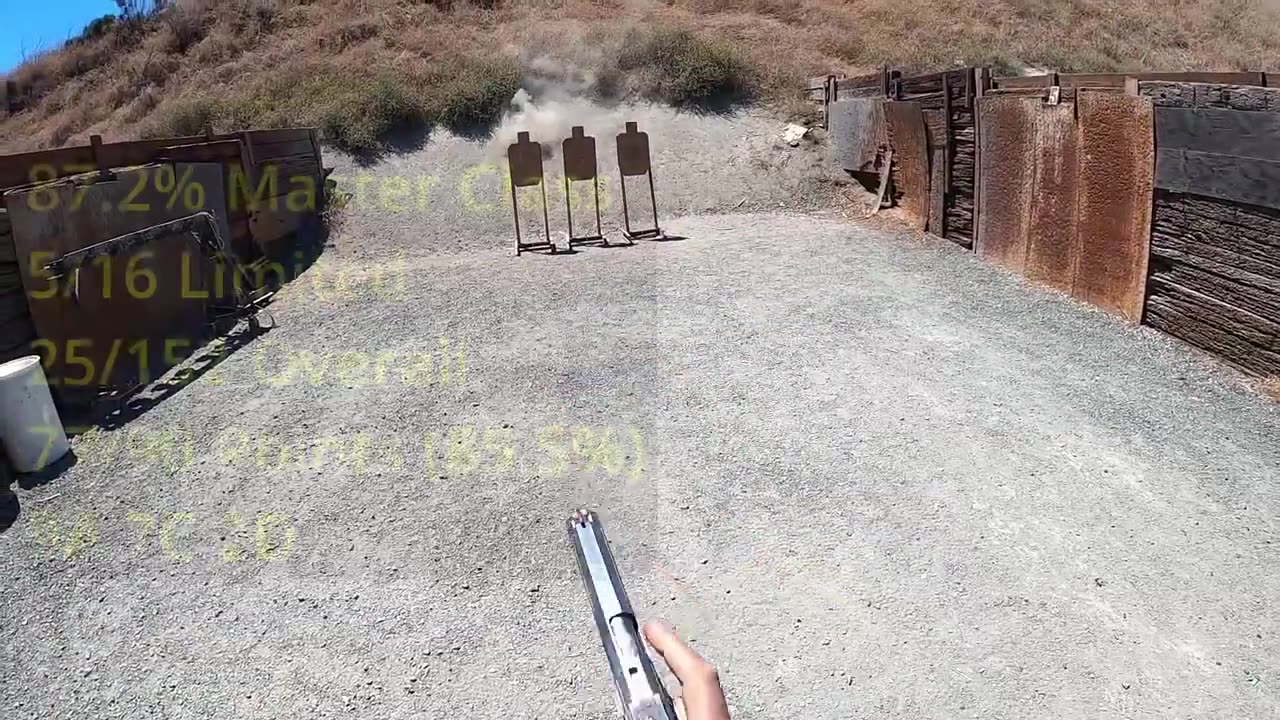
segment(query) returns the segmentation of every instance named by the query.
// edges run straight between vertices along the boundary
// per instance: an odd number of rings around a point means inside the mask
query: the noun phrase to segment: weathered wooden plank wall
[[[30,317],[27,300],[21,280],[19,267],[8,213],[0,200],[0,364],[30,353],[30,343],[36,336]]]
[[[216,161],[224,164],[226,211],[231,230],[230,243],[234,252],[246,262],[280,249],[280,242],[298,230],[309,215],[314,214],[323,200],[323,170],[317,133],[312,127],[169,138],[69,147],[0,157],[0,189],[28,186],[104,168],[135,166],[164,160],[190,162]],[[291,190],[299,189],[302,181],[314,185],[316,202],[306,210],[291,210],[284,201]],[[268,170],[275,173],[276,181],[269,195],[259,196],[262,180]],[[237,177],[244,179],[237,188]]]
[[[307,219],[317,213],[323,191],[323,172],[318,137],[313,129],[302,128],[283,130],[246,132],[240,134],[242,144],[246,148],[250,163],[249,177],[255,189],[262,187],[263,180],[274,178],[274,189],[249,203],[249,225],[253,238],[263,255],[276,256],[281,255],[281,242],[298,231]]]
[[[1266,75],[1260,72],[1191,72],[1090,73],[1062,73],[1054,72],[1024,76],[1001,76],[993,78],[992,87],[998,90],[1041,88],[1056,86],[1064,88],[1111,88],[1122,92],[1129,80],[1180,83],[1209,83],[1260,86],[1266,85]]]
[[[67,147],[12,155],[0,156],[0,189],[28,185],[86,172],[101,167],[111,168],[146,164],[154,161],[162,150],[167,147],[205,142],[211,139],[226,139],[225,136],[191,136],[183,137],[101,144],[96,154],[92,145]]]
[[[930,231],[968,248],[973,246],[978,148],[974,99],[982,94],[984,73],[975,68],[964,68],[934,74],[893,78],[890,83],[890,94],[894,100],[917,102],[924,111],[941,111],[944,122],[941,152],[943,167],[941,172],[942,218],[941,227],[931,227]]]
[[[1140,82],[1138,92],[1156,103],[1156,142],[1162,161],[1156,172],[1149,276],[1144,322],[1221,357],[1249,373],[1262,376],[1280,376],[1280,199],[1270,185],[1241,182],[1258,163],[1273,163],[1279,151],[1280,90],[1194,83]],[[1198,157],[1190,153],[1211,153],[1224,172],[1207,175],[1190,172],[1178,159]]]
[[[898,77],[897,71],[891,71],[887,68],[883,68],[880,72],[852,77],[833,77],[831,102],[856,98],[878,98],[882,99],[888,96],[891,82]]]

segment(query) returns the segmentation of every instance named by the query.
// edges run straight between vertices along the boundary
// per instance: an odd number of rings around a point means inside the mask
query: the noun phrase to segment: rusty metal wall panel
[[[849,172],[874,172],[876,159],[886,138],[885,122],[882,107],[883,101],[877,98],[866,98],[839,101],[831,104],[829,122],[834,158],[838,166]]]
[[[894,173],[893,178],[896,190],[901,191],[901,205],[911,218],[915,228],[922,231],[927,227],[929,215],[929,179],[930,172],[929,153],[923,114],[919,104],[912,102],[884,102],[884,110],[890,145],[893,150]]]
[[[214,215],[225,232],[225,187],[220,165],[202,163],[187,165],[152,165],[117,172],[114,179],[78,185],[85,177],[6,194],[23,281],[38,339],[35,347],[46,359],[46,372],[51,382],[61,386],[64,398],[95,395],[99,387],[122,388],[155,379],[178,359],[193,351],[202,340],[210,285],[210,266],[189,236],[169,236],[134,251],[92,264],[53,283],[41,270],[44,264],[63,255],[121,235],[204,210]],[[169,171],[175,173],[179,186],[170,185]],[[184,189],[200,187],[199,203],[195,192]]]
[[[1078,255],[1078,238],[1076,218],[1077,190],[1077,133],[1074,104],[1043,105],[1032,114],[1034,135],[1032,195],[1030,199],[1025,271],[1028,278],[1052,286],[1068,293],[1072,291]]]
[[[1154,156],[1153,107],[1147,98],[1101,92],[1080,91],[1077,97],[1078,122],[1080,127],[1078,225],[1080,250],[1073,296],[1112,311],[1135,323],[1141,320],[1149,251]]]
[[[977,100],[980,152],[978,211],[981,218],[975,240],[975,250],[982,258],[1020,272],[1025,268],[1034,170],[1036,132],[1034,118],[1042,103],[1038,99],[1009,96],[985,96]]]

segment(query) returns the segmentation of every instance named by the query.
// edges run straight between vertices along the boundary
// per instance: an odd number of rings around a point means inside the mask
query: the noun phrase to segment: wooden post
[[[945,71],[942,75],[942,105],[944,125],[943,132],[943,186],[944,194],[948,194],[952,191],[951,184],[952,125],[949,74]],[[946,237],[944,233],[939,235]]]
[[[98,175],[100,180],[105,180],[110,179],[111,175],[109,169],[105,164],[102,157],[102,147],[103,143],[101,135],[91,135],[90,140],[91,150],[94,163],[98,170]]]
[[[972,225],[973,240],[971,246],[973,252],[978,253],[979,226],[981,219],[980,211],[982,142],[981,137],[981,118],[976,105],[992,86],[992,77],[988,68],[976,68],[977,74],[974,91],[975,97],[972,106],[974,125],[974,195]]]

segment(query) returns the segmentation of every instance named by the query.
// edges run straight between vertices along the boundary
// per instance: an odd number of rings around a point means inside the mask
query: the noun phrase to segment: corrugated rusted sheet
[[[1141,320],[1149,249],[1154,158],[1153,105],[1145,98],[1110,93],[1080,91],[1077,96],[1078,125],[1080,129],[1078,161],[1079,172],[1078,225],[1080,252],[1072,295],[1119,314],[1135,324]]]
[[[1032,192],[1029,198],[1025,273],[1031,279],[1071,293],[1078,258],[1077,215],[1077,137],[1074,106],[1070,103],[1040,106],[1032,112],[1032,158]]]
[[[849,172],[876,172],[876,159],[887,136],[882,108],[883,101],[879,99],[863,98],[831,103],[829,120],[834,156],[838,166]]]
[[[983,148],[982,156],[978,254],[1136,322],[1140,319],[1145,281],[1153,164],[1151,105],[1145,99],[1102,91],[1080,91],[1077,102],[1048,105],[1035,98],[992,96],[979,100]]]
[[[49,380],[60,387],[64,399],[92,398],[100,387],[125,388],[154,379],[200,344],[203,334],[210,285],[210,265],[189,236],[175,234],[128,253],[96,261],[55,281],[49,280],[39,268],[58,257],[127,233],[204,210],[212,213],[226,233],[224,184],[220,165],[211,163],[145,166],[117,172],[113,180],[100,181],[82,176],[31,189],[12,191],[5,195],[30,311],[39,338],[33,345],[45,359]],[[184,191],[197,186],[202,190],[199,204],[195,191]]]
[[[912,102],[884,102],[884,110],[890,145],[893,150],[893,180],[895,189],[900,195],[901,206],[908,213],[917,229],[924,230],[928,224],[930,200],[929,193],[930,164],[928,146],[923,115],[919,104]]]
[[[980,134],[981,156],[978,176],[981,187],[978,195],[980,220],[974,249],[982,258],[1016,271],[1023,272],[1026,258],[1030,204],[1033,191],[1036,130],[1035,118],[1041,105],[1040,100],[1007,96],[988,96],[977,100]]]

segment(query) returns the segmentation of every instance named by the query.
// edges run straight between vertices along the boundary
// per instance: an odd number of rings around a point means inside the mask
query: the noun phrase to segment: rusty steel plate
[[[895,189],[901,192],[901,205],[911,218],[916,229],[924,230],[928,224],[929,210],[929,155],[924,120],[920,105],[914,102],[896,102],[887,101],[883,102],[890,144],[894,153],[894,167],[893,178]]]
[[[879,98],[863,98],[838,101],[830,105],[828,121],[834,159],[839,168],[852,172],[875,172],[877,157],[886,138],[885,120],[882,108],[883,100]]]
[[[1141,318],[1146,280],[1150,235],[1154,155],[1153,113],[1150,98],[1082,90],[1077,93],[1077,112],[1080,129],[1078,223],[1080,250],[1073,296],[1118,314],[1137,324]]]
[[[625,126],[625,132],[617,135],[616,140],[619,170],[622,176],[634,176],[647,174],[651,169],[650,160],[649,138],[646,132],[637,131],[637,122],[627,122]]]
[[[1078,238],[1076,213],[1077,191],[1077,133],[1074,104],[1062,103],[1055,105],[1043,104],[1032,112],[1033,142],[1029,149],[1032,153],[1033,192],[1030,198],[1025,269],[1026,277],[1070,293],[1072,289],[1078,256]]]
[[[571,131],[571,137],[564,139],[562,144],[565,178],[574,181],[595,179],[597,172],[596,142],[594,137],[584,135],[584,128],[580,126],[574,126]]]
[[[509,166],[513,187],[535,186],[541,183],[543,179],[542,151],[540,143],[530,140],[529,132],[521,131],[518,135],[517,142],[508,146],[508,154]]]
[[[980,155],[978,206],[979,223],[975,240],[975,251],[984,259],[1017,271],[1022,271],[1025,264],[1030,206],[1034,177],[1035,139],[1034,118],[1043,102],[1039,99],[1010,96],[984,96],[976,101],[978,117]]]

